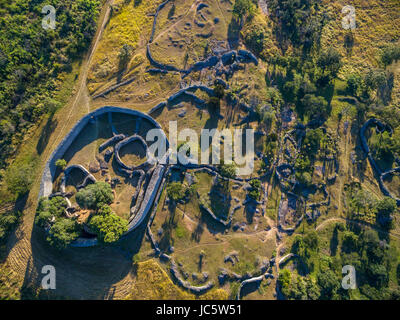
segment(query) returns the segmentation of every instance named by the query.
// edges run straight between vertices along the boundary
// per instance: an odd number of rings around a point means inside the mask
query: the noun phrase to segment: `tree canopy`
[[[94,231],[95,231],[98,237],[98,240],[104,243],[112,243],[118,241],[123,234],[128,230],[128,222],[118,216],[112,212],[110,207],[104,204],[100,209],[97,215],[93,216],[90,220],[88,226]]]
[[[111,187],[108,183],[102,182],[97,182],[93,184],[90,184],[76,194],[76,200],[81,208],[95,209],[99,208],[106,204],[110,204],[113,202],[114,198],[113,192]]]

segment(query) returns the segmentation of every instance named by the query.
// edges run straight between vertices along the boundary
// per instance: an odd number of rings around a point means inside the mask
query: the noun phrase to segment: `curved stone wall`
[[[80,133],[88,123],[100,116],[107,113],[122,113],[143,118],[151,122],[156,128],[161,129],[161,126],[153,118],[146,114],[139,111],[117,107],[105,106],[90,113],[80,119],[72,129],[65,137],[53,152],[46,164],[43,172],[40,186],[39,197],[46,197],[50,196],[52,192],[56,169],[55,162],[63,157],[65,153]],[[154,171],[145,193],[144,198],[137,213],[129,223],[128,229],[127,233],[137,228],[143,221],[152,206],[156,194],[163,178],[164,169],[164,165],[158,165]],[[70,244],[73,247],[89,247],[97,244],[97,238],[79,238]],[[70,170],[77,168],[82,170],[86,176],[84,183],[95,178],[81,165],[71,165],[66,169],[63,180],[62,186],[65,186],[66,178]],[[106,142],[103,148],[119,140],[123,136],[114,136]],[[161,131],[168,146],[168,141],[163,129]]]
[[[139,111],[119,107],[105,106],[94,111],[81,118],[71,130],[64,138],[51,155],[45,166],[42,177],[41,182],[39,194],[39,198],[43,196],[48,196],[51,194],[56,170],[55,162],[59,159],[63,158],[64,154],[71,145],[75,139],[84,128],[88,124],[90,120],[102,115],[110,112],[121,113],[143,118],[149,121],[157,128],[162,129],[158,122],[148,115]],[[163,137],[168,141],[166,136],[162,130]]]

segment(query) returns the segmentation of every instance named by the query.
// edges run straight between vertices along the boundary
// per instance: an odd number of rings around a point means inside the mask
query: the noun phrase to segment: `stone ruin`
[[[60,190],[53,194],[53,184],[56,177],[56,169],[55,162],[63,157],[65,153],[78,136],[81,131],[89,124],[95,122],[98,117],[104,114],[108,114],[109,123],[112,130],[113,136],[99,146],[99,152],[107,149],[108,157],[113,153],[118,169],[118,173],[124,176],[131,177],[135,175],[139,176],[136,192],[132,195],[132,206],[129,220],[128,233],[133,231],[140,226],[149,213],[164,176],[165,170],[165,165],[156,161],[149,152],[147,144],[143,138],[137,134],[127,137],[123,134],[119,134],[115,129],[112,123],[112,113],[120,113],[134,116],[138,119],[144,119],[148,121],[156,128],[161,129],[160,125],[151,117],[139,111],[115,107],[103,107],[83,117],[73,128],[57,147],[46,164],[42,177],[39,195],[39,197],[52,197],[56,195],[61,195],[67,200],[68,206],[66,212],[66,216],[72,218],[74,215],[69,197],[74,194],[66,194],[65,186],[69,175],[72,170],[80,170],[84,177],[82,183],[76,185],[76,189],[84,188],[87,184],[96,182],[95,178],[84,166],[77,164],[70,165],[65,170],[60,183]],[[134,141],[139,141],[145,147],[147,159],[144,163],[136,167],[126,165],[121,159],[119,153],[121,147]],[[97,240],[92,238],[86,238],[80,237],[70,245],[80,247],[85,246],[92,246],[97,244]],[[164,136],[167,143],[168,141],[163,131],[161,131]],[[164,163],[168,162],[160,161]]]

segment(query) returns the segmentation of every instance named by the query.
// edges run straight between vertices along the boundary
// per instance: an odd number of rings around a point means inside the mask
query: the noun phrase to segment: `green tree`
[[[220,172],[222,176],[229,178],[235,178],[237,173],[237,167],[235,163],[233,162],[229,164],[221,164],[220,167]]]
[[[111,186],[107,183],[103,182],[97,182],[93,184],[90,184],[76,194],[76,200],[80,207],[83,208],[93,209],[97,209],[101,207],[106,204],[110,204],[114,201],[114,197]]]
[[[167,192],[168,196],[172,201],[176,202],[184,198],[185,196],[185,189],[182,184],[183,183],[177,182],[171,182],[167,187]]]
[[[337,75],[342,65],[341,58],[342,58],[338,51],[331,47],[325,51],[321,52],[317,60],[317,65],[322,69],[323,73],[324,74],[328,74],[331,79],[335,78]]]
[[[65,218],[58,218],[52,227],[50,228],[49,235],[46,240],[52,245],[59,249],[63,249],[65,248],[80,235],[80,231],[77,223],[73,220]]]
[[[255,11],[254,5],[251,0],[235,0],[232,13],[235,18],[238,19],[240,25],[242,26],[247,17],[252,16],[254,15],[254,11]]]
[[[279,274],[278,279],[278,283],[280,287],[281,291],[286,297],[290,296],[290,292],[291,280],[292,276],[290,271],[287,269],[283,269]]]
[[[382,49],[381,60],[385,67],[391,64],[395,61],[400,60],[400,46],[397,44],[391,44]]]
[[[396,211],[397,207],[397,205],[396,200],[391,198],[392,197],[384,197],[382,200],[378,201],[376,206],[377,214],[377,222],[384,227],[390,230],[393,226],[392,220],[393,220],[392,214]]]
[[[65,169],[67,164],[66,160],[62,159],[58,159],[55,163],[56,167],[62,169],[60,170],[64,170]]]
[[[323,300],[331,300],[335,298],[337,298],[337,290],[338,290],[340,286],[341,280],[332,270],[325,270],[327,271],[322,271],[318,273],[317,278],[317,282],[319,286],[321,289],[321,294],[320,298]]]
[[[50,220],[54,218],[56,219],[62,217],[65,211],[68,206],[68,204],[64,197],[59,196],[49,199],[44,197],[40,198],[36,212],[35,223],[42,227],[44,227],[48,224]]]
[[[306,115],[311,119],[319,118],[326,119],[327,119],[330,114],[330,108],[327,102],[324,98],[320,96],[316,96],[312,94],[306,94],[302,100],[301,98],[301,103],[303,107],[305,115]]]
[[[361,76],[354,74],[352,74],[348,76],[347,81],[347,91],[353,96],[357,96],[357,93],[360,88],[361,88],[362,84],[362,77],[359,77]]]
[[[215,84],[214,89],[214,93],[217,98],[221,99],[223,98],[225,94],[225,90],[223,86],[224,85],[219,84]]]
[[[112,243],[118,241],[123,234],[128,231],[128,222],[120,217],[113,213],[102,214],[93,216],[90,220],[88,226],[97,234],[99,242],[108,243]],[[111,211],[105,208],[104,212],[109,212]]]

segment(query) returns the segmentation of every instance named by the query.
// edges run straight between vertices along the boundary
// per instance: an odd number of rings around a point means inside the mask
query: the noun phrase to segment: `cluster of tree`
[[[289,41],[296,47],[300,47],[305,51],[309,50],[314,46],[318,46],[320,41],[320,37],[322,29],[327,20],[327,15],[320,10],[320,5],[319,1],[313,0],[304,0],[300,1],[286,0],[269,0],[269,7],[272,18],[276,21],[275,31],[282,45],[288,46],[284,41]]]
[[[303,236],[297,235],[292,245],[291,252],[297,255],[297,267],[298,275],[294,276],[289,270],[284,269],[279,273],[278,283],[281,289],[282,294],[288,299],[299,300],[315,300],[320,299],[324,300],[341,299],[349,298],[347,294],[341,287],[341,278],[338,273],[333,270],[329,256],[325,264],[320,262],[319,249],[320,245],[317,233],[314,231]]]
[[[321,119],[326,120],[329,116],[331,112],[331,107],[327,100],[322,95],[318,95],[317,92],[322,92],[330,86],[332,86],[332,80],[336,78],[342,65],[340,54],[333,48],[329,48],[321,52],[314,59],[310,57],[305,60],[301,60],[297,57],[292,56],[288,57],[276,56],[271,62],[287,69],[286,75],[284,79],[279,81],[278,86],[286,103],[294,104],[301,119],[306,116],[310,119]]]
[[[292,273],[287,269],[285,269],[279,274],[278,283],[285,298],[296,300],[315,300],[319,299],[320,295],[320,289],[316,282],[309,277],[310,276],[304,277],[298,275],[293,277]]]
[[[42,0],[14,0],[0,2],[0,13],[2,17],[0,24],[0,81],[0,167],[4,167],[6,161],[15,150],[18,144],[23,138],[23,134],[29,126],[37,122],[44,113],[52,112],[59,106],[51,99],[50,94],[55,88],[55,79],[60,72],[69,71],[72,61],[80,57],[88,47],[95,32],[100,5],[100,0],[53,0],[49,2]],[[46,29],[42,28],[42,19],[46,16],[41,12],[44,5],[52,4],[56,10],[56,30]]]
[[[251,18],[253,17],[256,9],[257,4],[250,0],[235,0],[232,13],[235,18],[239,21],[239,25],[242,26],[246,19]]]
[[[350,196],[350,200],[349,211],[352,217],[358,219],[362,219],[364,216],[371,215],[376,217],[376,223],[382,227],[382,228],[389,229],[393,228],[393,214],[397,211],[397,207],[396,200],[389,197],[384,197],[383,199],[379,200],[371,193],[363,189],[359,186],[353,184],[348,191]]]
[[[378,68],[370,69],[362,75],[356,74],[350,74],[347,78],[347,92],[353,96],[362,98],[366,99],[370,98],[373,93],[381,100],[386,104],[391,100],[391,91],[393,87],[394,76],[392,72]]]
[[[308,233],[304,236],[296,235],[291,248],[291,252],[295,254],[299,257],[299,262],[298,267],[302,273],[307,274],[314,271],[314,262],[312,258],[318,253],[319,249],[319,240],[316,231]]]
[[[398,269],[397,250],[388,243],[389,240],[381,239],[376,231],[369,229],[364,230],[359,228],[353,228],[353,230],[346,230],[342,227],[340,228],[344,229],[340,256],[343,265],[351,265],[355,267],[357,278],[357,286],[364,298],[376,300],[385,299],[400,299],[398,283],[400,284],[399,278],[390,280],[390,275],[392,271]],[[394,285],[389,286],[391,280]],[[395,285],[397,281],[397,289]]]
[[[36,213],[35,223],[48,230],[47,242],[59,249],[62,249],[66,247],[80,235],[81,229],[78,223],[74,220],[65,217],[65,211],[68,205],[66,200],[62,197],[54,197],[50,199],[47,199],[43,197],[39,201]]]
[[[394,161],[395,157],[400,155],[400,133],[399,135],[400,130],[396,130],[391,136],[388,131],[384,131],[378,135],[374,135],[369,142],[372,153],[373,152],[374,156],[377,160],[384,161],[391,164]]]
[[[102,182],[97,182],[93,184],[90,184],[83,189],[76,193],[76,200],[80,207],[86,209],[92,209],[94,210],[110,204],[113,202],[114,198],[113,192],[111,187],[108,183]]]
[[[127,221],[114,214],[109,206],[112,202],[114,198],[110,185],[104,182],[97,182],[94,184],[90,184],[76,194],[76,200],[81,208],[92,210],[90,219],[88,225],[97,235],[100,242],[109,243],[117,241],[123,233],[127,231]],[[82,228],[75,218],[68,218],[65,213],[68,206],[67,201],[62,197],[58,196],[50,199],[45,198],[41,198],[38,205],[36,214],[35,223],[49,231],[47,241],[57,248],[62,249],[66,247],[81,234]]]
[[[296,160],[295,165],[295,172],[296,180],[304,186],[308,186],[312,184],[312,179],[313,167],[312,165],[315,160],[317,155],[320,150],[321,144],[325,136],[321,128],[316,129],[311,129],[307,130],[306,134],[303,140],[299,155]]]
[[[91,230],[92,230],[97,234],[99,242],[106,243],[112,243],[118,241],[123,234],[128,231],[128,222],[115,214],[108,205],[103,204],[96,212],[96,214],[92,216],[88,224]]]
[[[349,230],[343,223],[336,223],[331,241],[331,257],[319,252],[319,245],[318,237],[314,232],[303,237],[297,235],[291,250],[298,255],[297,274],[293,274],[285,268],[279,274],[278,283],[282,293],[287,299],[309,300],[320,299],[327,300],[350,299],[352,290],[345,290],[342,286],[342,267],[346,265],[354,266],[356,273],[356,287],[362,299],[372,299],[376,300],[387,299],[400,299],[400,276],[393,271],[399,270],[398,251],[384,239],[380,239],[377,232],[371,229],[362,229],[358,227]],[[336,253],[339,246],[340,254]],[[394,278],[390,276],[394,273]]]
[[[253,24],[250,28],[246,29],[246,30],[243,34],[243,38],[245,43],[248,48],[250,48],[253,53],[262,58],[266,58],[262,55],[263,50],[266,48],[267,44],[267,39],[269,35],[268,34],[262,24]]]

